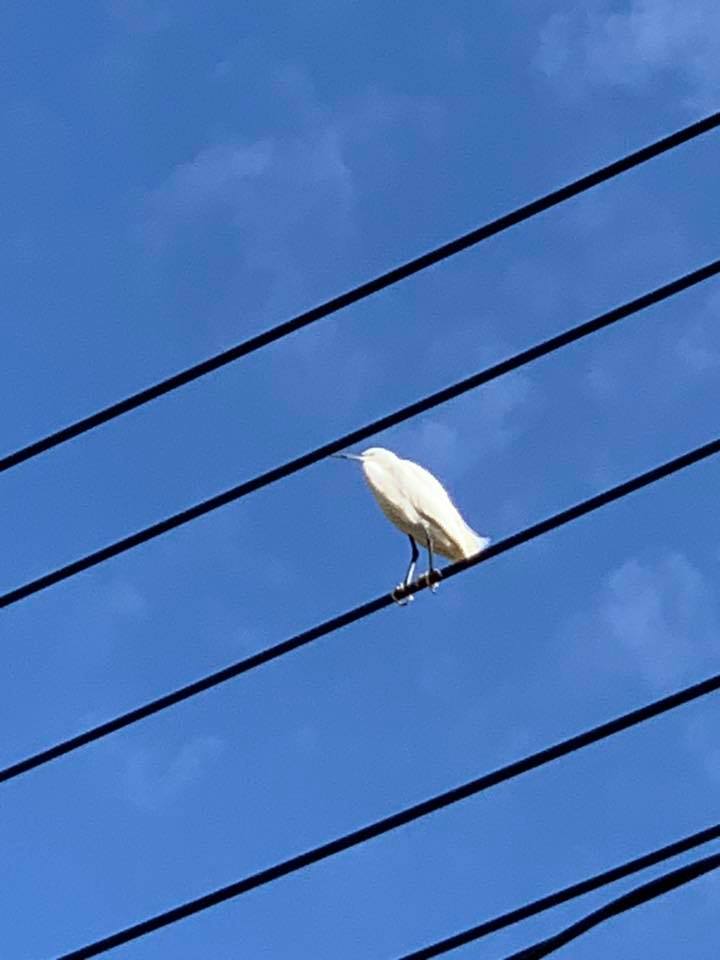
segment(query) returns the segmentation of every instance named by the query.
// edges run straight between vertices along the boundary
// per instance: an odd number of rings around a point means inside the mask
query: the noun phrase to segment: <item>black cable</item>
[[[345,292],[264,332],[119,401],[0,458],[0,472],[5,471],[202,377],[296,331],[370,296],[574,197],[720,126],[720,111],[688,126],[539,198]]]
[[[444,954],[568,902],[703,845],[720,839],[720,823],[574,884],[566,887],[437,942],[402,956],[397,960],[428,960]]]
[[[615,718],[421,802],[218,889],[137,923],[62,956],[58,960],[85,960],[149,934],[157,930],[227,901],[411,823],[559,759],[619,733],[717,689],[720,684],[720,679],[716,677],[710,686],[705,682]]]
[[[539,960],[555,952],[568,943],[578,938],[600,924],[664,895],[701,877],[720,867],[720,852],[698,860],[662,875],[640,886],[594,911],[557,934],[533,945],[507,956],[504,960]]]
[[[13,779],[29,771],[221,684],[392,605],[397,600],[426,588],[426,583],[422,577],[403,590],[383,595],[358,606],[292,637],[158,698],[0,770],[0,783]],[[490,546],[474,557],[444,567],[439,573],[446,579],[528,542],[655,482],[720,452],[719,438],[553,515]],[[701,693],[693,693],[689,698],[715,690],[720,683],[720,674],[706,681]],[[687,688],[686,694],[696,688]]]
[[[376,433],[389,428],[534,361],[713,277],[720,273],[720,258],[706,265],[607,312],[533,346],[465,379],[421,399],[238,485],[220,493],[11,590],[0,596],[0,610],[201,517],[211,512],[308,467],[329,456]]]

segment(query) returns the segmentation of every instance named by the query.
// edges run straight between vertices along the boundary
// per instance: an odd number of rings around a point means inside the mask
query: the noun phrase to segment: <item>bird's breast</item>
[[[423,527],[422,519],[410,500],[390,475],[386,473],[373,469],[373,465],[368,465],[369,468],[364,470],[366,480],[376,500],[382,511],[389,520],[403,532],[417,538],[421,538]]]

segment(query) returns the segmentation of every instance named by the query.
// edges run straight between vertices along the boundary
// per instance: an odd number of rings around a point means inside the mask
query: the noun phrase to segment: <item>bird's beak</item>
[[[344,453],[332,454],[333,457],[342,459],[353,460],[362,462],[363,458],[359,455]]]

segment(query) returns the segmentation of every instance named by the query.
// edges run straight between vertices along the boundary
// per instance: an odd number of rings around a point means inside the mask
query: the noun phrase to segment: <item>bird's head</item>
[[[363,463],[377,463],[381,464],[397,459],[396,455],[391,451],[380,447],[372,447],[359,454],[340,453],[333,455],[338,458],[353,460]]]

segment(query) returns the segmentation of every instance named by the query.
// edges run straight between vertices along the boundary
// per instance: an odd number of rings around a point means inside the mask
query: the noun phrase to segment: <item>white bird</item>
[[[411,583],[419,555],[418,544],[426,548],[429,556],[428,584],[435,589],[431,582],[434,573],[439,580],[440,572],[434,569],[433,554],[438,553],[454,562],[471,557],[485,549],[490,542],[489,538],[481,536],[469,527],[460,514],[442,485],[430,472],[416,463],[399,457],[391,451],[383,448],[373,447],[359,454],[337,454],[342,458],[360,461],[366,481],[385,516],[410,538],[412,552],[411,558],[404,580],[396,590],[401,591]]]

